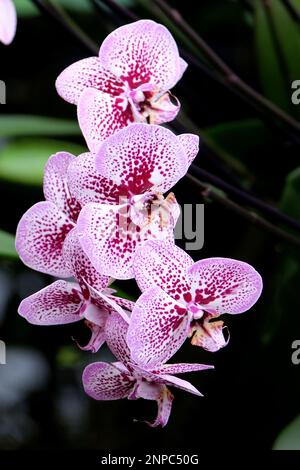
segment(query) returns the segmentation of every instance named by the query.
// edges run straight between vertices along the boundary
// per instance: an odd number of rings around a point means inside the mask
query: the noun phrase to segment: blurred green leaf
[[[298,415],[287,427],[283,429],[275,441],[273,446],[273,450],[300,450],[300,415]]]
[[[264,3],[259,0],[257,0],[256,7],[256,42],[258,59],[262,84],[266,96],[284,109],[297,117],[300,117],[300,108],[291,104],[291,84],[294,80],[298,80],[300,76],[300,62],[298,58],[300,54],[300,33],[299,26],[292,17],[282,2],[278,1],[268,2]],[[300,7],[300,1],[296,0],[293,5]]]
[[[273,16],[277,17],[277,11],[275,5],[280,2],[270,2],[269,11],[261,0],[256,0],[255,7],[255,39],[258,64],[261,83],[265,96],[275,103],[283,109],[289,112],[291,111],[291,101],[290,97],[291,93],[290,87],[278,53],[273,22],[272,20],[271,11]],[[298,56],[294,50],[294,61],[298,61]],[[291,41],[289,34],[286,40],[287,43]],[[290,27],[294,29],[294,23]],[[285,23],[285,29],[288,27]],[[292,22],[285,19],[285,21]]]
[[[59,0],[58,2],[61,7],[69,10],[75,12],[81,13],[81,14],[93,12],[93,8],[92,3],[87,0],[73,1],[75,0]],[[39,15],[39,9],[35,6],[31,0],[14,0],[15,6],[16,4],[17,13],[19,17],[27,17]]]
[[[60,348],[57,354],[56,358],[57,362],[60,366],[67,367],[72,367],[77,364],[80,360],[81,357],[80,350],[73,347],[75,346],[73,345],[69,346],[64,346]]]
[[[0,179],[17,183],[29,185],[42,185],[43,177],[43,172],[45,164],[50,156],[59,151],[66,151],[77,155],[86,151],[86,148],[76,144],[57,140],[39,139],[23,139],[9,143],[0,149]]]
[[[92,3],[88,0],[57,0],[56,2],[63,8],[67,10],[71,11],[75,13],[85,14],[94,13],[94,9]],[[20,17],[25,17],[34,16],[39,14],[39,10],[33,3],[31,0],[13,0],[16,6],[17,12]],[[122,4],[128,7],[132,7],[136,0],[117,0]]]
[[[56,118],[39,116],[23,115],[0,115],[0,137],[37,136],[46,136],[50,135],[57,136],[61,136],[80,135],[80,129],[76,121]]]
[[[287,176],[285,185],[280,205],[282,210],[289,215],[295,218],[300,220],[300,166],[294,170]]]
[[[31,0],[14,0],[14,3],[16,7],[18,17],[22,17],[22,16],[26,17],[38,15],[39,11],[37,7],[35,6]]]
[[[13,235],[2,230],[0,230],[0,256],[3,257],[14,258],[18,258],[17,251],[16,253],[15,246],[15,238]]]
[[[271,141],[271,133],[268,132],[263,122],[257,119],[245,119],[247,120],[234,121],[222,123],[208,128],[205,128],[204,131],[212,140],[232,156],[242,160],[248,155],[254,152],[258,146],[268,142],[269,138]]]

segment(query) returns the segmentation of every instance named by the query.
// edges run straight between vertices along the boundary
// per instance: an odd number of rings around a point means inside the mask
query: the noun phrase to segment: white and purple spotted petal
[[[195,395],[200,396],[204,396],[197,390],[198,389],[191,384],[191,383],[180,378],[176,377],[172,375],[160,375],[161,381],[163,383],[168,386],[173,386],[180,389],[188,392]]]
[[[107,344],[109,348],[116,358],[124,364],[128,363],[130,360],[130,351],[126,341],[126,339],[129,323],[129,318],[127,322],[120,314],[116,312],[112,312],[109,316],[106,322],[105,329],[105,336]]]
[[[35,270],[59,277],[69,277],[73,274],[66,264],[63,254],[63,244],[67,235],[74,226],[73,222],[51,202],[47,201],[43,201],[36,204],[29,209],[22,217],[18,225],[16,235],[16,249],[20,257],[24,264]]]
[[[133,361],[146,369],[154,368],[169,360],[182,345],[186,339],[190,323],[190,318],[185,308],[174,300],[159,287],[155,287],[147,289],[140,297],[136,303],[132,313],[127,338],[127,342],[131,351],[131,356]]]
[[[214,314],[230,313],[232,314],[243,313],[252,307],[261,295],[262,287],[262,281],[261,277],[253,267],[244,262],[226,258],[210,258],[198,261],[188,270],[188,274],[191,284],[191,291],[194,301],[207,312]]]
[[[99,151],[96,160],[96,166],[102,176],[113,180],[116,184],[124,189],[124,194],[135,195],[139,195],[151,191],[155,191],[164,193],[177,183],[177,181],[185,175],[188,167],[187,158],[183,149],[176,136],[169,130],[159,126],[140,123],[135,123],[116,133],[104,142]]]
[[[59,280],[36,293],[24,299],[19,306],[18,313],[30,323],[38,325],[55,325],[72,323],[81,320],[80,310],[83,303],[82,297],[80,293],[80,289],[77,284]]]
[[[134,260],[134,268],[135,278],[141,290],[143,291],[150,287],[159,286],[167,293],[176,300],[184,300],[184,296],[188,295],[190,288],[189,282],[186,278],[187,271],[193,264],[193,260],[186,252],[175,245],[175,244],[164,241],[149,241],[137,250]]]
[[[152,213],[150,221],[146,213],[142,227],[133,223],[129,215],[129,207],[125,205],[121,206],[117,206],[100,204],[87,204],[82,210],[78,219],[77,228],[80,244],[93,265],[97,271],[117,279],[129,279],[134,277],[133,264],[133,260],[136,249],[148,240],[155,239],[161,239],[174,240],[173,231],[175,221],[172,216],[167,220],[162,220],[162,214],[158,211]]]
[[[100,48],[99,55],[100,60],[105,69],[109,70],[115,75],[128,83],[131,88],[136,88],[142,84],[149,83],[155,84],[159,91],[166,91],[173,87],[182,75],[183,71],[183,65],[180,59],[176,43],[168,30],[162,25],[150,20],[141,20],[136,22],[123,26],[115,30],[105,39]]]
[[[71,163],[76,160],[75,156],[66,152],[58,152],[49,158],[45,167],[43,187],[45,199],[55,204],[57,208],[64,212],[71,220],[76,221],[81,208],[79,204],[70,194],[68,186],[67,175],[68,168]]]
[[[135,249],[136,241],[130,239],[129,224],[125,209],[125,215],[122,207],[109,205],[91,203],[86,205],[82,210],[79,217],[77,227],[77,231],[80,243],[84,251],[97,271],[115,278],[124,279],[129,279],[133,277],[132,260]]]
[[[163,375],[166,374],[170,375],[177,374],[187,373],[192,372],[206,370],[210,369],[214,369],[214,366],[210,365],[194,363],[180,363],[176,364],[165,364],[159,369],[159,373]]]
[[[188,64],[184,59],[180,58],[180,72],[181,74],[179,78],[183,78],[182,77],[188,66]]]
[[[188,160],[188,165],[190,165],[193,161],[197,155],[199,151],[199,138],[197,135],[189,133],[185,133],[177,136],[180,142],[183,147]]]
[[[65,240],[63,248],[63,253],[67,264],[69,268],[73,275],[80,284],[84,283],[92,287],[96,290],[101,292],[108,286],[109,280],[108,276],[102,275],[98,273],[92,265],[89,259],[84,252],[81,247],[77,234],[77,229],[75,226],[68,234]]]
[[[68,169],[68,186],[73,197],[83,206],[91,202],[109,204],[118,204],[120,195],[119,192],[119,187],[112,181],[102,176],[101,175],[96,168],[95,161],[96,159],[95,154],[90,153],[86,153],[77,157],[70,165]]]
[[[68,102],[76,105],[82,93],[88,88],[92,88],[114,96],[121,94],[124,90],[124,84],[111,73],[101,67],[100,61],[98,57],[90,57],[74,63],[65,69],[58,77],[56,81],[56,88],[59,95]]]
[[[84,370],[82,379],[85,392],[91,397],[97,400],[115,400],[125,398],[127,397],[134,384],[134,382],[129,379],[127,375],[112,364],[108,364],[103,362],[98,362],[88,365]]]
[[[15,36],[17,24],[17,17],[16,10],[14,4],[12,0],[0,0],[0,40],[3,44],[8,45],[12,42]]]
[[[82,93],[78,102],[77,112],[79,124],[90,151],[96,153],[104,140],[117,131],[125,127],[135,120],[126,98],[115,96],[90,88]]]

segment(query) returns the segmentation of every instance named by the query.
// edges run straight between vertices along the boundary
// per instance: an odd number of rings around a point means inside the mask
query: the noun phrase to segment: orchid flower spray
[[[224,330],[223,314],[241,314],[254,306],[262,293],[262,279],[258,272],[247,262],[221,257],[213,257],[194,261],[185,251],[175,245],[174,228],[181,212],[172,188],[185,176],[199,149],[199,136],[189,133],[177,135],[161,124],[173,121],[180,109],[179,101],[169,92],[182,76],[188,65],[180,58],[174,38],[165,27],[150,20],[141,20],[116,29],[102,43],[98,56],[81,60],[69,66],[57,78],[56,87],[60,96],[77,107],[79,124],[88,146],[87,152],[77,156],[61,151],[50,157],[45,167],[43,187],[45,199],[28,209],[19,222],[16,235],[16,248],[22,261],[29,267],[56,278],[50,285],[22,300],[18,312],[28,322],[38,325],[58,325],[82,321],[92,330],[88,345],[79,347],[86,352],[97,353],[105,342],[117,361],[110,363],[98,361],[86,365],[82,377],[84,391],[95,400],[139,399],[154,400],[157,404],[157,417],[152,421],[145,421],[152,427],[165,426],[169,419],[174,398],[170,386],[201,397],[197,388],[176,375],[214,368],[210,364],[168,363],[188,338],[198,347],[214,353],[228,343]],[[134,279],[141,291],[139,298],[133,301],[118,297],[110,285],[115,280]],[[3,36],[0,22],[0,41]],[[9,0],[1,0],[7,7]]]
[[[168,92],[178,81],[182,76],[187,66],[186,62],[179,56],[177,45],[169,31],[162,25],[150,20],[142,20],[121,27],[112,32],[104,41],[100,48],[98,57],[92,57],[81,60],[71,65],[58,76],[56,83],[56,88],[60,96],[67,101],[77,105],[79,123],[90,150],[94,152],[99,148],[99,144],[109,136],[133,122],[146,122],[157,124],[172,121],[176,116],[180,108],[179,101]]]

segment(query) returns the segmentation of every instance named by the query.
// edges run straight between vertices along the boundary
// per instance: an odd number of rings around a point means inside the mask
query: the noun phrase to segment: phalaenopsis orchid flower
[[[173,120],[176,116],[180,108],[178,100],[170,95],[169,91],[178,81],[182,76],[187,66],[186,62],[179,57],[178,48],[172,36],[165,27],[150,20],[142,20],[121,27],[109,34],[100,47],[99,56],[81,60],[71,65],[61,73],[56,82],[57,91],[62,98],[71,103],[78,105],[78,117],[80,126],[90,150],[96,152],[100,144],[109,136],[133,122],[149,122],[155,124],[159,124]]]
[[[5,45],[10,45],[14,38],[16,33],[17,21],[17,17],[16,10],[14,4],[12,0],[0,0],[0,41]]]
[[[118,361],[113,363],[97,362],[91,364],[86,367],[83,374],[83,383],[86,393],[93,398],[97,400],[115,400],[125,398],[132,400],[139,398],[143,398],[147,400],[156,400],[158,407],[158,411],[156,419],[152,422],[145,421],[152,427],[163,426],[167,424],[171,411],[173,396],[167,386],[173,386],[198,396],[202,396],[200,392],[190,383],[173,375],[189,372],[214,368],[213,366],[201,364],[166,364],[158,359],[149,367],[142,366],[133,361],[126,341],[129,319],[120,316],[117,312],[113,312],[109,317],[106,323],[105,330],[106,342],[112,352]],[[154,357],[156,357],[154,349]]]
[[[63,246],[67,235],[75,226],[81,207],[79,203],[70,194],[67,181],[67,170],[69,165],[76,158],[72,155],[65,152],[59,152],[50,157],[45,168],[43,185],[45,200],[37,203],[30,208],[22,217],[17,227],[16,240],[16,248],[19,255],[24,264],[35,270],[58,277],[71,277],[73,273],[63,255]]]
[[[31,323],[37,325],[56,325],[72,323],[84,319],[92,334],[89,343],[80,349],[97,352],[105,340],[104,327],[108,317],[116,308],[120,313],[120,307],[130,311],[134,305],[131,301],[112,295],[115,291],[109,288],[109,278],[97,273],[83,252],[79,244],[75,227],[67,235],[63,248],[63,254],[68,268],[77,282],[70,282],[63,280],[58,280],[36,293],[26,298],[21,302],[18,312]]]
[[[173,230],[180,212],[174,194],[169,194],[165,200],[162,195],[173,187],[187,172],[190,162],[197,155],[199,138],[192,134],[184,134],[177,136],[167,129],[156,125],[135,123],[109,137],[102,145],[96,157],[90,154],[81,156],[73,161],[68,170],[69,187],[72,195],[83,205],[77,224],[78,236],[83,249],[97,271],[118,279],[128,279],[134,276],[132,264],[134,254],[138,246],[150,239],[166,239],[174,243]]]
[[[191,257],[184,251],[173,244],[160,241],[149,241],[137,251],[134,261],[134,269],[136,281],[143,293],[136,303],[132,313],[130,327],[128,333],[128,343],[134,360],[141,364],[149,366],[159,358],[163,361],[169,359],[180,347],[188,336],[192,336],[192,344],[199,346],[210,351],[216,351],[226,344],[222,330],[223,324],[221,320],[213,321],[223,313],[236,314],[243,313],[252,307],[260,296],[262,289],[262,278],[253,267],[244,262],[226,258],[213,258],[203,259],[194,263]]]

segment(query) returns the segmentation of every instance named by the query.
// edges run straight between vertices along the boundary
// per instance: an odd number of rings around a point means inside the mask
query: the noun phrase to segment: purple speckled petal
[[[174,244],[163,241],[158,241],[149,241],[137,250],[134,260],[134,274],[139,287],[143,291],[150,287],[159,286],[167,293],[176,300],[184,300],[184,295],[190,291],[190,285],[186,277],[187,270],[193,265],[193,260],[186,252],[178,247]]]
[[[145,291],[137,301],[132,313],[127,338],[127,342],[131,351],[132,360],[139,365],[148,369],[153,368],[167,361],[182,345],[186,339],[190,324],[190,318],[185,308],[174,300],[159,287],[154,287]]]
[[[79,100],[77,109],[79,125],[84,136],[90,151],[96,153],[101,145],[102,142],[117,131],[125,127],[129,124],[134,121],[134,117],[130,105],[127,105],[127,100],[121,97],[115,96],[90,88],[83,92]]]
[[[124,90],[124,86],[123,82],[119,80],[111,73],[101,67],[100,61],[98,57],[91,57],[77,61],[66,68],[58,77],[56,81],[56,88],[59,95],[65,100],[73,104],[77,104],[81,95],[86,89],[91,88],[116,96],[120,95]]]
[[[159,373],[162,374],[167,374],[169,375],[186,373],[190,372],[199,371],[210,369],[214,369],[214,366],[210,365],[194,363],[179,363],[177,364],[165,364],[159,369]]]
[[[8,45],[12,42],[15,36],[17,24],[17,17],[16,10],[14,4],[12,0],[1,0],[0,5],[0,40],[3,44]]]
[[[116,296],[117,295],[108,295],[106,296],[118,305],[123,309],[128,310],[126,311],[130,312],[133,310],[135,303],[135,302],[125,298]]]
[[[29,323],[40,325],[54,325],[65,324],[75,322],[81,319],[80,311],[83,301],[79,287],[77,284],[59,280],[36,293],[24,299],[19,306],[18,313],[23,317],[27,319]]]
[[[99,274],[92,265],[90,261],[82,249],[78,239],[76,226],[68,234],[64,243],[63,249],[63,253],[70,271],[72,271],[73,275],[82,286],[82,282],[83,283],[87,284],[93,288],[98,291],[103,291],[107,287],[109,280],[108,276],[103,275]]]
[[[69,165],[76,160],[75,156],[66,152],[58,152],[49,158],[45,167],[43,188],[44,190],[45,199],[53,203],[73,221],[76,222],[81,208],[80,204],[72,197],[70,195],[67,179],[67,173]]]
[[[86,153],[79,156],[72,162],[68,168],[68,183],[71,193],[80,203],[83,206],[91,202],[109,204],[118,204],[120,196],[121,196],[118,185],[106,178],[102,176],[96,168],[95,163],[96,156],[91,153]]]
[[[180,58],[180,74],[181,74],[179,78],[181,78],[186,70],[188,66],[187,62],[184,59]]]
[[[73,222],[51,202],[47,201],[43,201],[36,204],[29,209],[22,217],[18,225],[16,235],[16,249],[23,263],[35,270],[59,277],[71,277],[72,273],[66,264],[63,254],[63,244],[67,235],[74,226]]]
[[[162,383],[164,383],[169,386],[173,386],[180,389],[196,395],[199,396],[204,396],[189,382],[179,378],[172,375],[160,375],[160,376]]]
[[[107,344],[111,351],[118,360],[125,364],[130,360],[130,351],[126,341],[126,337],[128,329],[129,321],[125,321],[125,320],[120,314],[116,312],[112,312],[109,316],[106,322],[105,329],[105,335]]]
[[[161,91],[166,91],[174,86],[182,75],[183,69],[183,65],[180,59],[176,43],[168,30],[162,25],[150,20],[142,20],[120,27],[109,34],[102,44],[99,53],[99,57],[102,65],[116,76],[121,78],[128,83],[131,88],[136,88],[142,84],[150,82],[154,84]]]
[[[193,161],[197,155],[199,151],[199,138],[197,135],[189,133],[185,133],[178,136],[177,137],[183,147],[188,160],[188,165],[190,165]]]
[[[134,381],[130,380],[129,376],[122,372],[113,364],[109,364],[102,362],[96,362],[87,366],[84,371],[82,379],[85,392],[91,397],[97,400],[115,400],[127,397],[134,385]]]
[[[185,175],[188,167],[186,155],[176,136],[169,130],[160,126],[140,123],[135,123],[113,135],[108,139],[103,144],[99,150],[96,160],[96,167],[103,176],[114,181],[119,186],[124,187],[124,194],[139,195],[151,191],[156,191],[164,193],[177,183],[177,181]]]
[[[158,210],[149,218],[146,213],[143,221],[140,225],[136,225],[132,220],[128,212],[130,206],[115,206],[100,204],[87,204],[82,210],[78,219],[77,228],[80,243],[84,251],[97,271],[117,279],[129,279],[134,277],[133,266],[133,258],[137,248],[150,239],[163,239],[174,240],[173,231],[174,224],[173,213],[167,212],[168,221],[166,218],[162,219],[162,212]]]
[[[188,270],[188,275],[192,286],[191,290],[194,301],[206,311],[217,314],[228,313],[235,314],[244,312],[251,308],[256,302],[260,296],[262,289],[262,281],[261,277],[253,267],[244,262],[226,258],[211,258],[198,261]]]

